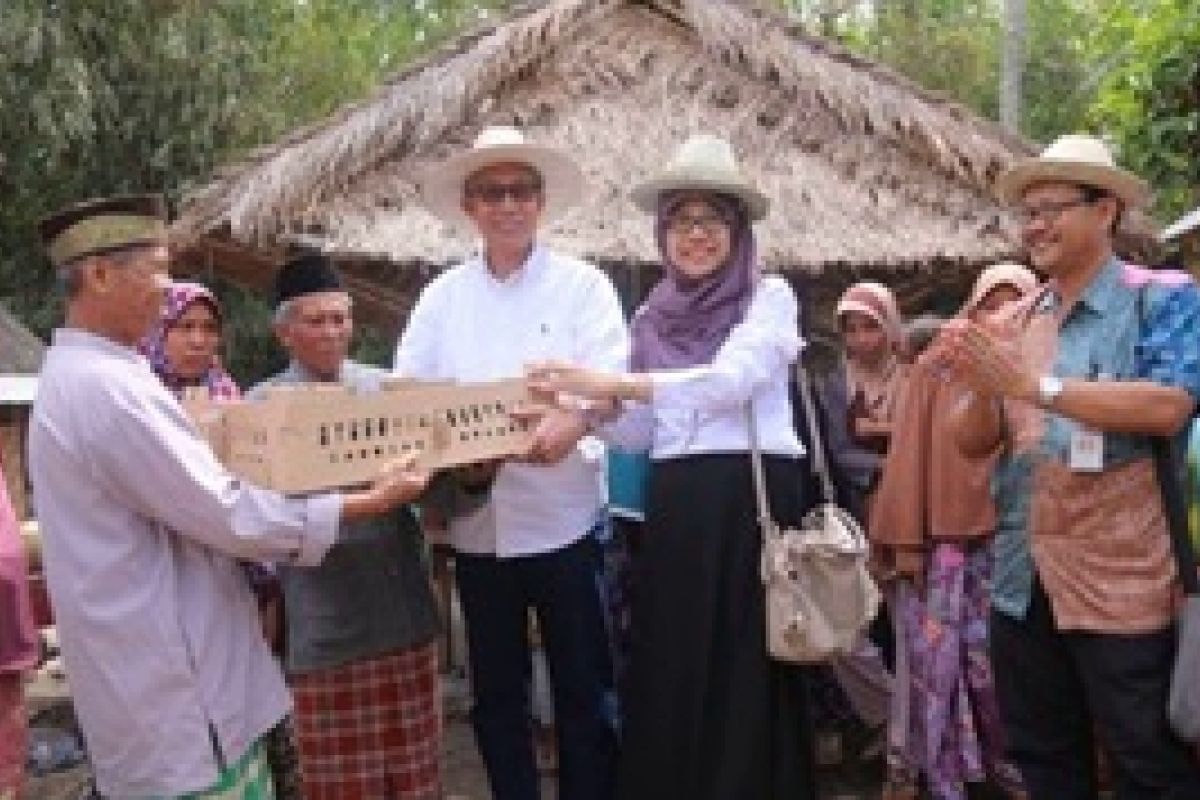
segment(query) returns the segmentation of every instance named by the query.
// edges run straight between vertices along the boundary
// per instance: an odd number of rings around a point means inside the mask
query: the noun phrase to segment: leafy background
[[[34,237],[36,219],[75,200],[120,192],[160,191],[176,202],[189,185],[205,181],[215,168],[366,93],[406,62],[470,24],[504,11],[503,0],[2,0],[0,13],[0,299],[42,336],[61,318],[51,272]],[[1072,130],[1102,133],[1118,148],[1123,162],[1150,180],[1158,191],[1157,217],[1167,222],[1200,201],[1200,4],[1193,0],[1021,0],[1020,41],[1025,57],[1018,125],[1035,142]],[[991,118],[998,115],[1004,39],[1012,36],[1010,0],[775,0],[795,21],[884,62],[932,89],[943,91]],[[246,383],[277,369],[282,359],[268,334],[268,311],[261,297],[218,284],[228,319],[227,343],[234,375]],[[391,347],[377,332],[363,330],[356,345],[359,357],[383,364]]]

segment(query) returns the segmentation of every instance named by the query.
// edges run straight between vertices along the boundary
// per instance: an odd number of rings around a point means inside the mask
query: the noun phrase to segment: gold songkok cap
[[[143,245],[165,244],[167,240],[167,217],[165,201],[161,195],[147,194],[91,200],[76,204],[39,221],[39,232],[44,246],[55,268],[59,269],[83,257],[103,254]]]

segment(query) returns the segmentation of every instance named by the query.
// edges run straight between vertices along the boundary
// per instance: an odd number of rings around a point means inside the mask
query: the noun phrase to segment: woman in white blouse
[[[588,400],[618,416],[597,432],[621,449],[649,451],[652,461],[644,545],[633,591],[633,633],[618,794],[622,800],[736,798],[804,800],[815,796],[805,680],[802,669],[771,661],[765,645],[763,589],[759,576],[760,533],[757,525],[749,453],[747,407],[755,414],[773,511],[785,523],[797,522],[810,502],[803,495],[801,465],[804,449],[793,426],[788,386],[789,370],[801,347],[796,297],[784,279],[760,274],[751,224],[766,215],[769,201],[741,174],[728,141],[699,135],[684,144],[661,176],[635,189],[634,201],[656,217],[656,234],[665,273],[632,322],[632,373],[610,374],[559,363],[535,364],[530,373],[535,389]]]

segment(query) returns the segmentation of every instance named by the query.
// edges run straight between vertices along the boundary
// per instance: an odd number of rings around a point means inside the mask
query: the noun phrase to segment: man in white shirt
[[[540,419],[528,459],[497,466],[485,504],[448,522],[467,630],[474,697],[473,724],[496,800],[535,800],[539,793],[530,726],[528,612],[535,610],[552,677],[559,755],[559,798],[570,800],[611,797],[615,754],[614,691],[610,653],[597,582],[601,554],[591,532],[601,515],[601,458],[579,445],[587,426],[579,412],[555,411]],[[397,348],[395,370],[400,376],[431,380],[482,381],[522,376],[528,363],[561,358],[600,369],[624,369],[629,341],[616,293],[606,276],[590,264],[548,250],[537,242],[538,225],[577,200],[583,184],[579,168],[558,151],[526,143],[519,130],[489,127],[470,150],[448,161],[422,183],[422,197],[432,212],[451,223],[471,225],[483,241],[479,255],[443,273],[424,290]]]
[[[414,497],[425,485],[424,475],[392,467],[366,490],[293,499],[246,484],[224,469],[176,400],[135,349],[162,312],[169,260],[162,198],[143,196],[95,201],[73,207],[41,222],[41,235],[66,291],[67,321],[55,334],[42,371],[30,431],[30,468],[43,537],[44,560],[75,706],[100,790],[105,797],[260,797],[272,791],[260,738],[288,712],[290,701],[280,671],[262,636],[255,601],[237,559],[316,565],[336,540],[339,523],[384,513]]]

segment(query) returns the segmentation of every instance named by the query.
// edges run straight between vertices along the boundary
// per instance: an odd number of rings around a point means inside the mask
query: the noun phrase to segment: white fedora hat
[[[430,169],[418,184],[423,203],[430,212],[449,223],[470,227],[472,223],[462,209],[464,184],[471,175],[489,166],[511,163],[527,165],[537,171],[542,179],[545,202],[543,219],[553,218],[577,202],[581,196],[584,183],[582,171],[568,156],[553,148],[528,142],[520,129],[507,126],[492,126],[481,130],[470,149],[456,155]]]
[[[731,144],[725,139],[710,134],[698,134],[692,136],[682,144],[664,170],[657,176],[635,187],[631,194],[633,200],[638,207],[650,214],[656,213],[660,196],[664,192],[687,189],[693,189],[735,196],[744,203],[752,222],[766,217],[770,204],[768,198],[755,187],[739,167]]]
[[[1101,188],[1120,199],[1129,207],[1141,206],[1150,198],[1150,189],[1147,183],[1132,173],[1116,166],[1110,150],[1101,139],[1090,136],[1073,134],[1061,136],[1043,150],[1039,157],[1023,159],[1001,175],[997,185],[1001,198],[1008,203],[1015,203],[1029,186],[1042,182],[1068,182]]]

